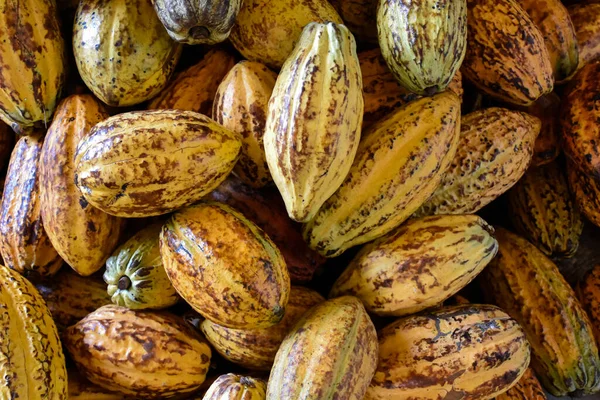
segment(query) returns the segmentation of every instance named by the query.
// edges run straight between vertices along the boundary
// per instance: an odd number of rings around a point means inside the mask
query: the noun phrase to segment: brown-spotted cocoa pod
[[[600,60],[600,2],[588,0],[579,4],[573,5],[568,8],[572,22],[574,26],[578,42],[579,50],[579,69],[583,68],[589,62]]]

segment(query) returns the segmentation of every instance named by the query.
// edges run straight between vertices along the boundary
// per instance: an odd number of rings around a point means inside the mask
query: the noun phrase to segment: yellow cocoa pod
[[[234,66],[223,80],[216,93],[212,114],[213,119],[228,129],[238,133],[242,136],[242,148],[240,157],[233,171],[243,182],[254,187],[259,188],[269,184],[272,180],[267,162],[263,142],[269,102],[278,75],[262,64],[255,62],[243,61]]]
[[[267,386],[264,380],[243,376],[230,373],[218,377],[209,388],[202,400],[264,400],[266,395],[266,390]]]
[[[583,68],[589,62],[600,60],[600,3],[589,1],[573,5],[568,8],[572,22],[574,26],[579,48],[579,69]]]
[[[206,116],[195,112],[174,110],[152,110],[119,114],[97,124],[80,144],[75,159],[75,181],[84,198],[95,207],[112,215],[127,217],[146,217],[168,213],[196,202],[219,185],[232,170],[237,160],[241,146],[241,136],[224,128]]]
[[[54,247],[63,260],[69,264],[80,275],[89,276],[101,268],[118,243],[123,221],[107,214],[89,204],[75,185],[75,153],[80,140],[84,139],[94,125],[108,117],[102,106],[91,95],[72,95],[61,102],[44,141],[40,157],[40,197],[41,211],[44,227]]]
[[[460,101],[454,93],[448,91],[414,101],[400,108],[385,119],[370,127],[360,144],[357,154],[348,176],[338,191],[326,201],[314,218],[304,226],[304,237],[311,247],[327,257],[335,257],[351,247],[371,241],[391,231],[407,219],[434,191],[440,182],[456,151],[460,130]]]
[[[158,18],[150,0],[81,0],[76,13],[73,34],[73,49],[77,66],[82,79],[95,96],[110,106],[131,106],[150,99],[160,92],[167,83],[181,54],[181,46],[172,40]]]
[[[463,61],[467,46],[467,0],[453,0],[442,4],[435,0],[413,0],[408,7],[404,0],[380,0],[377,14],[377,21],[379,41],[382,53],[391,71],[402,86],[412,92],[423,95],[431,95],[446,89]]]
[[[496,400],[545,400],[547,399],[546,395],[541,386],[532,369],[529,367],[516,384],[506,392],[496,397]]]

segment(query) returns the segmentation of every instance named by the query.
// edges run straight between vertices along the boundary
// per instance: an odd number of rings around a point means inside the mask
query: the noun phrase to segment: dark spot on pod
[[[285,314],[285,308],[282,307],[278,305],[276,306],[275,306],[273,310],[273,314],[274,316],[276,321],[278,322],[282,320]]]
[[[209,29],[203,26],[195,26],[189,30],[189,34],[192,38],[197,39],[202,39],[210,37],[210,33]]]
[[[131,286],[131,281],[129,277],[127,276],[122,276],[119,280],[117,285],[119,290],[126,290],[130,288]]]

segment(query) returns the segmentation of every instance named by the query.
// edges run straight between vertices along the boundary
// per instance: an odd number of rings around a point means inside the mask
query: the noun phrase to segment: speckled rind
[[[383,56],[393,74],[402,86],[412,92],[423,95],[430,95],[445,90],[452,80],[464,59],[467,46],[467,0],[454,0],[441,3],[437,0],[413,0],[409,2],[402,0],[380,0],[377,14],[377,23],[379,42]]]
[[[421,98],[421,96],[411,92],[401,86],[390,71],[381,53],[380,49],[376,48],[358,53],[363,82],[364,111],[363,124],[363,130],[373,124],[383,119],[400,107],[411,101]],[[459,69],[447,88],[456,94],[462,102],[463,94],[462,79],[462,75]]]
[[[326,259],[307,246],[302,237],[300,224],[296,223],[289,218],[283,201],[277,189],[272,187],[259,190],[250,187],[231,175],[219,187],[207,195],[207,199],[227,204],[238,211],[262,229],[277,246],[285,260],[291,281],[295,283],[305,283],[311,281],[314,274],[318,267],[325,263]]]
[[[145,217],[165,214],[197,202],[222,182],[233,168],[238,158],[241,147],[241,137],[218,124],[208,117],[191,111],[169,110],[152,110],[126,113],[114,116],[94,126],[87,138],[80,143],[75,160],[75,181],[82,194],[90,204],[112,215],[127,217]]]
[[[391,233],[363,247],[347,268],[333,285],[330,296],[352,295],[358,297],[370,313],[383,316],[401,316],[413,314],[441,303],[455,294],[475,278],[497,253],[497,243],[493,236],[493,228],[480,218],[473,215],[450,215],[427,217],[409,221]]]
[[[152,98],[162,90],[169,80],[181,53],[181,46],[172,40],[158,18],[150,0],[81,0],[77,9],[73,31],[73,49],[79,74],[87,86],[100,100],[111,106],[131,106]]]
[[[260,62],[274,69],[279,69],[284,63],[293,50],[302,33],[303,27],[312,22],[331,22],[342,25],[342,20],[333,7],[325,0],[300,0],[296,1],[282,0],[244,0],[237,19],[230,36],[230,41],[243,56],[251,61]]]
[[[90,277],[82,277],[70,269],[63,269],[56,275],[49,279],[34,281],[35,286],[45,301],[59,332],[63,331],[70,326],[75,324],[89,314],[102,306],[107,305],[111,303],[111,299],[106,290],[106,285],[98,279]]]
[[[600,60],[588,64],[579,71],[573,78],[563,98],[561,118],[561,129],[565,154],[575,163],[577,167],[587,174],[600,179],[600,148],[598,144],[600,140],[600,84]]]
[[[378,0],[331,0],[328,2],[332,4],[348,28],[359,42],[370,43],[378,43],[377,20],[377,14]]]
[[[240,213],[223,204],[210,202],[200,204],[180,210],[166,223],[161,233],[160,248],[165,269],[174,287],[187,303],[203,316],[218,324],[232,328],[265,328],[280,322],[284,315],[290,289],[290,282],[284,259],[277,248],[264,232]]]
[[[43,138],[36,136],[24,136],[17,143],[12,154],[6,177],[0,210],[0,252],[6,265],[24,275],[34,273],[40,276],[49,276],[55,274],[60,268],[63,262],[54,248],[44,229],[41,215],[39,182],[40,178],[39,161]]]
[[[164,269],[159,247],[159,238],[162,228],[162,224],[154,224],[140,231],[119,247],[106,262],[106,269],[103,276],[107,286],[107,292],[114,304],[132,309],[161,309],[175,305],[179,300],[179,296],[173,287]],[[128,280],[129,285],[123,286],[118,282],[122,279]]]
[[[242,149],[239,160],[234,168],[234,173],[245,183],[257,188],[262,187],[272,182],[272,180],[266,158],[263,141],[268,110],[268,104],[278,75],[262,64],[256,62],[242,61],[233,67],[223,80],[216,93],[212,113],[213,119],[228,129],[238,133],[242,136]]]
[[[501,108],[490,108],[477,111],[462,117],[460,138],[456,154],[435,192],[414,215],[416,216],[450,214],[470,214],[478,211],[512,187],[523,175],[530,164],[535,141],[541,128],[541,123],[539,119],[528,114]]]
[[[541,97],[530,106],[522,110],[540,119],[542,126],[539,134],[535,142],[531,166],[539,166],[547,164],[555,160],[559,155],[561,151],[560,138],[560,121],[561,99],[555,92]]]
[[[122,220],[106,214],[90,205],[81,194],[74,181],[75,171],[74,159],[77,146],[95,124],[108,117],[102,106],[90,95],[73,95],[62,101],[58,108],[54,119],[45,138],[40,157],[40,192],[41,210],[44,227],[53,245],[63,260],[82,276],[90,275],[102,267],[118,243],[122,225]]]
[[[583,227],[581,216],[575,204],[570,195],[566,177],[557,163],[553,163],[540,167],[531,167],[524,176],[509,192],[509,215],[517,231],[534,244],[544,253],[548,256],[569,257],[573,256],[578,248],[579,240]]]
[[[532,369],[529,367],[516,384],[506,392],[496,397],[495,400],[546,400],[547,398],[538,380],[534,374]]]
[[[266,382],[263,380],[229,373],[229,374],[219,376],[204,395],[203,400],[264,400],[266,395]]]
[[[299,222],[306,222],[314,216],[325,201],[339,188],[349,171],[359,146],[364,107],[361,72],[353,36],[344,25],[311,23],[305,27],[297,45],[280,72],[269,103],[264,138],[264,146],[267,162],[273,179],[283,197],[290,218]]]
[[[335,399],[362,400],[377,366],[378,343],[375,328],[364,308],[358,299],[350,296],[345,296],[319,304],[306,313],[287,336],[277,353],[268,383],[266,400],[321,399]]]
[[[8,400],[67,400],[67,376],[63,351],[56,327],[43,299],[33,285],[15,271],[0,265],[0,321],[2,332],[2,339],[0,343],[0,398]]]
[[[242,4],[242,0],[152,0],[153,5],[160,20],[173,40],[190,45],[207,44],[212,45],[222,42],[228,38]]]
[[[578,297],[591,322],[592,327],[597,343],[600,341],[600,265],[596,265],[585,277],[580,283],[578,289]]]
[[[199,112],[210,117],[214,98],[220,83],[235,64],[235,58],[226,51],[216,49],[208,52],[201,61],[196,64],[177,74],[171,81],[148,105],[148,109],[176,109]]]
[[[54,1],[14,0],[8,0],[0,2],[0,35],[3,39],[0,43],[0,58],[2,65],[0,76],[0,118],[12,127],[17,132],[26,134],[28,129],[35,125],[42,127],[51,121],[53,113],[62,92],[66,77],[66,59],[64,42],[60,33],[57,9]]]
[[[529,105],[543,95],[553,91],[553,71],[549,53],[545,44],[543,35],[516,0],[468,0],[468,46],[462,69],[464,76],[474,83],[483,92],[500,100],[520,105]]]
[[[361,141],[357,155],[348,176],[338,191],[324,204],[315,217],[304,228],[304,237],[311,247],[327,257],[335,257],[350,247],[371,241],[393,230],[409,217],[434,191],[440,182],[456,151],[459,139],[460,123],[460,101],[454,93],[447,91],[436,95],[414,101],[400,108],[380,122],[370,127]]]
[[[579,61],[579,48],[574,27],[566,7],[562,3],[560,0],[517,0],[543,35],[544,41],[549,54],[553,70],[554,77],[557,82],[563,81],[571,76],[577,69]]]
[[[259,370],[270,371],[277,352],[286,336],[298,321],[309,309],[325,300],[321,295],[310,289],[294,285],[291,289],[284,317],[279,323],[268,328],[258,329],[232,329],[214,323],[209,320],[204,320],[201,324],[202,331],[215,350],[228,360],[251,370]]]
[[[485,270],[482,281],[486,295],[493,299],[495,303],[507,312],[521,324],[532,347],[532,366],[545,389],[555,396],[559,397],[569,394],[589,394],[597,392],[600,388],[600,361],[590,322],[576,296],[553,262],[528,241],[502,228],[496,228],[496,237],[499,243],[499,254]]]
[[[576,4],[568,7],[568,11],[575,29],[577,39],[579,48],[579,64],[578,68],[580,69],[590,62],[600,60],[600,3],[596,2],[581,2],[580,4]]]
[[[521,326],[496,306],[467,304],[444,308],[428,313],[402,318],[379,331],[379,365],[366,395],[365,400],[456,399],[471,400],[490,399],[512,387],[525,372],[530,362],[530,347]]]
[[[570,189],[581,212],[595,225],[600,227],[600,182],[592,176],[588,175],[575,166],[573,162],[568,162],[567,168],[568,180]]]
[[[189,327],[178,317],[162,312],[135,311],[114,305],[108,305],[100,308],[66,330],[63,342],[78,369],[92,382],[106,389],[119,392],[137,398],[156,399],[193,392],[198,389],[205,379],[210,362],[211,354],[210,347]]]

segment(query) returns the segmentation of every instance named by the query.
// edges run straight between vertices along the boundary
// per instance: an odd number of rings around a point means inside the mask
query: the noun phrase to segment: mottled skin
[[[462,118],[458,149],[446,173],[434,193],[414,215],[418,216],[439,214],[470,214],[478,211],[512,187],[523,175],[530,164],[535,141],[541,128],[541,120],[526,113],[500,108],[489,108],[468,114]]]
[[[232,374],[228,374],[219,376],[215,382],[210,387],[204,396],[202,400],[265,400],[267,385],[264,380]]]
[[[583,68],[589,62],[600,60],[600,3],[596,2],[581,3],[569,6],[568,11],[575,29],[579,48],[579,69]]]
[[[277,246],[284,257],[291,281],[295,283],[305,283],[311,281],[314,273],[318,267],[325,263],[326,259],[313,250],[304,242],[301,232],[301,225],[293,221],[288,217],[284,202],[276,188],[264,188],[260,190],[254,189],[243,183],[234,176],[230,175],[221,185],[209,194],[206,198],[226,204],[237,210],[262,229]]]
[[[529,105],[543,95],[553,91],[553,68],[543,35],[522,7],[518,4],[518,0],[468,0],[468,46],[462,69],[464,76],[471,81],[483,92],[500,100],[519,105]]]
[[[377,20],[377,14],[378,0],[330,0],[330,2],[338,12],[343,21],[359,42],[372,43],[378,43]]]
[[[402,86],[412,92],[423,95],[431,95],[445,90],[452,80],[464,59],[467,46],[467,0],[379,0],[377,15],[378,36],[382,54],[394,76]]]
[[[159,93],[167,84],[181,53],[181,46],[172,40],[158,18],[150,0],[81,0],[77,9],[73,31],[73,49],[78,70],[87,87],[102,101],[111,106],[128,106],[137,104],[150,99]]]
[[[39,180],[40,176],[39,161],[43,140],[40,135],[33,136],[23,136],[17,143],[12,154],[6,175],[0,212],[0,252],[6,265],[24,275],[31,273],[41,276],[51,276],[59,270],[63,262],[57,253],[44,229],[41,213]]]
[[[179,300],[179,296],[173,287],[164,269],[159,247],[159,238],[162,228],[162,224],[154,224],[140,231],[119,247],[106,262],[106,269],[103,276],[108,286],[107,291],[114,304],[132,309],[161,309],[175,305]]]
[[[362,95],[362,79],[354,38],[345,26],[332,23],[323,24],[313,23],[306,26],[294,50],[284,65],[277,79],[268,107],[268,113],[264,136],[264,145],[267,162],[273,179],[283,197],[290,218],[299,222],[307,222],[315,215],[323,203],[339,188],[352,165],[360,141],[364,103]]]
[[[576,201],[580,211],[587,217],[587,219],[597,226],[600,226],[600,182],[595,178],[585,173],[572,162],[568,162],[567,168],[569,187]]]
[[[345,296],[333,300],[329,300],[314,307],[301,318],[283,342],[277,353],[268,383],[266,400],[274,400],[318,399],[323,400],[362,400],[377,366],[378,347],[376,330],[360,301],[354,297]]]
[[[530,347],[521,326],[496,306],[468,304],[442,308],[432,312],[403,318],[389,325],[379,332],[379,364],[366,396],[366,400],[456,400],[469,400],[490,399],[504,392],[517,383],[528,367],[530,360]]]
[[[561,99],[555,92],[541,97],[529,107],[522,110],[540,119],[542,126],[539,134],[534,144],[533,155],[531,163],[532,166],[539,166],[550,163],[558,157],[561,151],[560,138],[560,121]]]
[[[45,229],[53,245],[63,260],[82,276],[89,276],[102,267],[118,243],[123,221],[107,214],[91,206],[83,197],[75,184],[75,169],[74,161],[76,149],[80,141],[86,136],[94,125],[108,117],[102,106],[90,95],[73,95],[63,100],[59,106],[52,124],[49,128],[43,144],[40,159],[40,191],[41,211]]]
[[[301,317],[314,306],[325,301],[323,297],[313,290],[299,286],[291,287],[289,299],[283,319],[277,324],[268,328],[256,329],[232,329],[214,323],[209,320],[204,320],[201,324],[202,331],[215,350],[228,360],[251,370],[269,371],[273,364],[276,354],[284,339]]]
[[[60,97],[66,79],[66,57],[63,39],[60,33],[57,11],[55,1],[13,0],[5,0],[0,3],[0,35],[3,39],[0,43],[0,105],[0,119],[7,123],[18,133],[25,133],[34,126],[45,127],[52,120],[52,115]]]
[[[305,26],[312,22],[331,22],[342,25],[342,20],[333,7],[325,0],[244,0],[236,22],[231,32],[230,39],[235,48],[246,58],[252,61],[260,62],[274,69],[280,69],[293,50]]]
[[[559,82],[569,78],[577,69],[579,61],[579,48],[574,27],[566,7],[562,3],[560,0],[517,0],[543,35],[544,41],[549,54],[555,80]]]
[[[80,374],[76,369],[68,369],[68,400],[125,400],[124,394],[107,390],[97,385],[92,383],[82,376]]]
[[[205,379],[210,362],[211,350],[201,337],[176,316],[162,312],[135,311],[114,305],[107,305],[98,309],[65,331],[63,342],[78,369],[92,382],[106,389],[143,399],[158,399],[192,392],[198,389]]]
[[[94,206],[112,215],[127,217],[146,217],[165,214],[197,202],[221,183],[233,169],[241,150],[241,138],[236,132],[231,132],[204,115],[190,111],[170,110],[152,110],[126,113],[114,116],[96,125],[85,140],[80,143],[75,159],[75,182],[86,200]]]
[[[588,64],[579,71],[573,78],[563,98],[561,118],[561,128],[564,150],[567,157],[583,172],[600,180],[600,147],[598,143],[600,139],[600,84],[600,60]]]
[[[203,203],[180,210],[164,225],[160,240],[160,249],[165,269],[174,287],[187,303],[203,316],[218,324],[231,328],[266,328],[280,322],[284,315],[290,291],[290,282],[284,259],[274,244],[263,231],[238,212],[222,203]]]
[[[460,127],[460,101],[454,93],[448,91],[414,101],[398,109],[383,120],[370,127],[360,143],[358,152],[347,178],[335,194],[326,201],[313,220],[304,226],[304,237],[311,247],[327,257],[335,257],[350,247],[371,241],[391,231],[407,219],[434,191],[455,154],[459,139]]]
[[[33,285],[15,271],[0,265],[0,323],[2,334],[0,342],[0,397],[4,400],[67,400],[67,376],[63,351],[56,327],[43,299]]]
[[[158,16],[171,38],[179,42],[192,45],[205,44],[213,45],[227,39],[234,24],[243,2],[242,0],[153,0],[154,7]]]
[[[573,256],[578,248],[579,238],[583,229],[583,221],[569,190],[566,177],[557,163],[553,163],[540,167],[531,167],[524,176],[509,192],[509,215],[517,231],[534,244],[544,253],[548,256],[567,257]]]
[[[454,295],[475,278],[497,253],[497,243],[493,236],[493,228],[480,218],[473,215],[449,215],[428,217],[412,220],[378,240],[363,247],[344,272],[333,285],[330,296],[352,295],[359,298],[369,312],[383,316],[398,316],[409,315],[437,305]]]
[[[390,70],[381,54],[380,48],[359,52],[358,54],[363,82],[364,111],[363,124],[363,130],[375,123],[380,121],[400,107],[411,101],[421,98],[422,96],[409,91],[400,85]],[[462,79],[462,75],[459,69],[447,88],[453,92],[462,100],[463,94]]]
[[[161,91],[148,105],[148,109],[177,109],[189,111],[194,111],[208,116],[212,115],[213,101],[220,83],[235,64],[235,57],[225,51],[217,49],[213,49],[206,54],[201,61],[176,75],[171,81],[166,88]]]
[[[81,277],[73,271],[68,269],[64,269],[50,279],[35,280],[35,286],[43,298],[59,331],[62,332],[68,327],[78,322],[87,315],[100,307],[111,303],[111,299],[106,290],[106,285],[99,280],[91,277]]]
[[[582,282],[580,282],[578,290],[578,296],[591,322],[594,335],[598,344],[600,340],[600,265],[596,265],[585,277]]]
[[[226,76],[216,92],[212,113],[213,119],[224,127],[240,134],[243,138],[243,145],[239,161],[234,168],[234,173],[245,183],[254,187],[259,188],[271,183],[272,181],[264,150],[263,139],[268,111],[268,104],[278,75],[262,64],[256,62],[242,61],[235,66]]]
[[[545,389],[555,396],[559,397],[569,394],[582,395],[596,393],[600,388],[600,361],[590,322],[575,294],[558,270],[557,266],[533,245],[526,240],[502,228],[496,228],[496,237],[500,245],[498,255],[484,272],[482,282],[486,295],[521,324],[533,351],[532,366]]]
[[[510,389],[504,393],[496,397],[496,400],[545,400],[547,399],[546,395],[541,386],[532,369],[529,367],[516,384]]]

